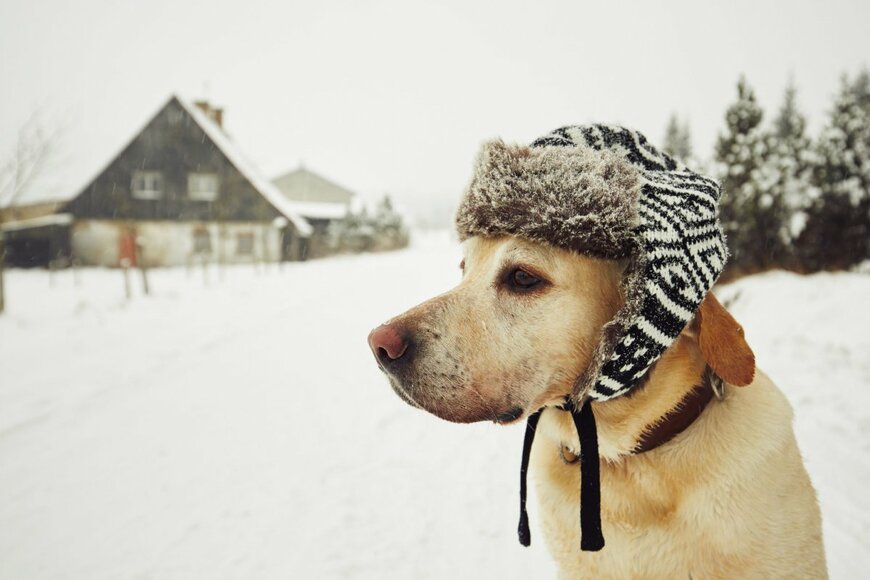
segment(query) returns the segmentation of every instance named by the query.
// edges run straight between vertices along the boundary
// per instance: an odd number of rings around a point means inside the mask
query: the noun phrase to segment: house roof
[[[258,171],[222,130],[203,111],[176,96],[171,97],[176,100],[194,120],[230,162],[272,206],[289,220],[301,236],[309,236],[312,232],[311,226],[292,206],[287,199],[275,185],[261,175]]]
[[[187,113],[231,163],[269,203],[295,227],[299,235],[305,237],[309,236],[313,230],[310,224],[289,204],[287,200],[273,184],[261,174],[232,141],[204,112],[176,95],[172,95],[168,101],[158,109],[157,116],[172,102],[177,102]],[[59,171],[42,179],[36,192],[22,196],[17,205],[24,205],[47,202],[67,202],[81,194],[84,189],[105,171],[107,164],[103,164],[97,173],[89,176],[76,174],[71,175],[63,171]],[[83,188],[66,195],[57,195],[53,193],[65,190],[70,182],[85,182]],[[153,120],[156,115],[149,118],[145,124],[137,129],[128,142],[138,136]],[[128,146],[125,144],[111,156],[109,163],[117,157],[117,151],[122,151]],[[88,177],[86,182],[82,177]]]

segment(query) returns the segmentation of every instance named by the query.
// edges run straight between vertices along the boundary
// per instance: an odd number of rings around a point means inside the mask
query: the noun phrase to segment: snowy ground
[[[235,267],[205,283],[202,271],[169,270],[152,272],[153,296],[125,302],[120,272],[100,270],[58,273],[50,283],[47,273],[12,271],[7,278],[8,313],[0,318],[0,575],[1,579],[348,578],[548,578],[554,567],[534,527],[532,548],[520,548],[515,536],[521,427],[451,425],[406,406],[393,394],[372,361],[364,340],[370,327],[458,281],[459,249],[446,236],[426,238],[409,251],[266,268]],[[860,578],[870,565],[870,401],[869,276],[854,274],[821,275],[805,278],[776,273],[745,280],[722,290],[722,298],[740,294],[733,308],[766,371],[780,384],[796,408],[798,438],[822,501],[830,569],[834,578]]]

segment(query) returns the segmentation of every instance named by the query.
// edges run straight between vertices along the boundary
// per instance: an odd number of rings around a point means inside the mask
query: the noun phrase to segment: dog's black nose
[[[386,324],[378,327],[371,332],[368,337],[368,342],[376,358],[381,365],[385,366],[405,356],[408,349],[408,341],[405,337],[405,333],[399,328],[394,325]]]

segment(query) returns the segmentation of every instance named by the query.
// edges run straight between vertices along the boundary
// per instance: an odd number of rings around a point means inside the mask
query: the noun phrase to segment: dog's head
[[[476,237],[464,242],[463,279],[457,287],[400,315],[372,331],[368,342],[396,392],[406,401],[449,421],[464,422],[487,420],[510,422],[564,397],[589,361],[603,326],[621,306],[620,283],[623,266],[617,261],[596,259],[514,237],[485,238]]]
[[[575,381],[588,366],[605,325],[623,305],[621,282],[626,264],[620,261],[598,259],[515,237],[474,237],[464,242],[463,278],[458,287],[417,306],[371,331],[369,344],[396,393],[408,403],[454,422],[494,421],[504,423],[515,421],[547,404],[558,404],[574,389]],[[702,305],[695,321],[684,330],[699,346],[703,356],[720,377],[733,384],[748,384],[754,375],[754,356],[743,338],[743,331],[711,293]]]

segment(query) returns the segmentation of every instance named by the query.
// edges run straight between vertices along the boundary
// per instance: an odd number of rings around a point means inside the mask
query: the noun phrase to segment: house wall
[[[183,266],[206,261],[228,263],[276,262],[282,259],[282,232],[269,225],[256,222],[203,222],[147,221],[131,222],[111,220],[78,220],[73,224],[71,238],[73,258],[81,265],[116,267],[120,265],[121,258],[122,238],[126,235],[133,235],[141,247],[138,258],[145,265],[150,267]],[[211,246],[210,251],[196,251],[194,247],[195,234],[198,230],[208,232]],[[251,236],[251,253],[242,253],[242,236]]]

